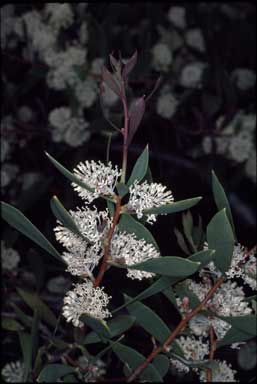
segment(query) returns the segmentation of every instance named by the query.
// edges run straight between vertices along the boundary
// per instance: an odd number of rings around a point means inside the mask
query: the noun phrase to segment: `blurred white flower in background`
[[[188,46],[201,52],[204,52],[205,50],[205,43],[203,37],[202,31],[198,28],[193,28],[195,29],[190,29],[186,31],[185,36],[185,41]]]
[[[178,104],[178,102],[174,95],[170,92],[171,93],[167,93],[160,95],[157,101],[157,113],[164,118],[170,119],[174,114],[176,111]]]
[[[251,152],[250,156],[245,165],[245,170],[246,174],[250,179],[252,182],[256,183],[256,172],[257,164],[256,153],[256,149],[255,149]]]
[[[18,265],[20,261],[20,257],[18,252],[15,249],[6,247],[3,241],[1,241],[1,263],[3,270],[8,270],[6,271],[14,272]]]
[[[152,51],[152,66],[157,70],[165,71],[165,72],[169,71],[172,61],[173,57],[172,53],[170,49],[166,44],[162,43],[158,43],[153,46]]]
[[[256,75],[253,71],[246,68],[239,68],[235,70],[234,70],[231,75],[232,80],[234,80],[238,89],[243,90],[241,91],[246,91],[251,88],[255,86],[256,80]]]
[[[186,27],[186,11],[184,7],[178,6],[171,6],[168,12],[168,19],[175,27],[183,29]]]
[[[35,118],[35,114],[31,108],[25,105],[22,105],[18,110],[17,115],[18,119],[24,123],[27,123],[31,121]]]
[[[206,63],[197,61],[190,63],[183,67],[181,72],[180,79],[180,85],[187,88],[197,88],[201,87],[202,83],[202,80],[203,72],[206,67]]]
[[[60,28],[66,28],[70,26],[73,22],[74,21],[74,17],[72,9],[69,3],[46,3],[45,5],[44,12],[50,25],[58,32]]]
[[[87,78],[86,80],[75,85],[75,91],[76,97],[80,104],[82,108],[87,106],[87,108],[91,107],[96,100],[98,95],[97,96],[98,88],[96,82],[91,79]]]
[[[97,58],[96,58],[92,61],[91,66],[91,72],[93,75],[100,76],[102,72],[102,68],[104,64],[105,60],[103,58],[99,57]]]
[[[18,165],[9,163],[4,163],[1,168],[1,186],[2,188],[7,187],[10,182],[15,179],[17,175],[19,170]]]

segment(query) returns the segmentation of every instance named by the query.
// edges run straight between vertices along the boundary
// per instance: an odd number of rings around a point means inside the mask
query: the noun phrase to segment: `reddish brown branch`
[[[136,379],[136,378],[148,365],[158,354],[162,352],[166,352],[169,346],[180,332],[184,329],[187,324],[204,306],[223,282],[225,277],[220,277],[213,286],[208,293],[202,302],[198,305],[183,318],[175,329],[170,335],[164,343],[164,344],[160,346],[153,350],[151,354],[147,357],[141,365],[140,364],[127,380],[127,382],[131,382]]]
[[[214,358],[214,356],[216,348],[216,343],[214,331],[212,324],[210,327],[210,348],[209,359],[211,362]],[[210,368],[208,368],[206,372],[207,383],[208,382],[212,382],[212,369]]]
[[[108,266],[107,261],[109,257],[111,242],[114,231],[119,219],[121,208],[121,200],[119,196],[116,196],[116,206],[111,227],[108,233],[106,241],[104,250],[104,254],[99,272],[94,282],[94,287],[98,287],[100,284]]]

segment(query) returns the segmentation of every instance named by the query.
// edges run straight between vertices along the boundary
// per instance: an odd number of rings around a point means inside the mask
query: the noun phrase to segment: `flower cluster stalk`
[[[126,173],[127,163],[128,149],[128,145],[127,143],[128,139],[129,121],[129,117],[127,101],[126,97],[125,84],[124,79],[122,82],[122,101],[124,113],[124,120],[123,139],[124,137],[123,146],[123,154],[122,167],[122,171],[121,182],[125,184]]]
[[[99,272],[93,284],[95,288],[99,286],[107,269],[108,265],[107,261],[108,261],[109,256],[112,237],[116,226],[118,222],[121,210],[121,200],[119,196],[116,196],[116,205],[112,223],[111,227],[109,230],[106,240],[106,242],[104,250],[104,254]]]
[[[175,329],[166,340],[163,344],[153,350],[140,366],[139,365],[133,373],[128,377],[127,382],[131,382],[135,380],[149,364],[159,353],[168,351],[170,345],[177,336],[185,327],[190,320],[203,309],[204,306],[224,281],[224,277],[222,275],[216,282],[210,290],[202,302],[198,305],[185,316],[180,322]]]

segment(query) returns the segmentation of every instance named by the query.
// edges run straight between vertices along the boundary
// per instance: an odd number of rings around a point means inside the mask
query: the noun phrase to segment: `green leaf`
[[[67,228],[71,231],[80,236],[81,236],[81,234],[71,215],[70,214],[64,207],[60,201],[57,197],[58,196],[53,196],[50,203],[52,211],[56,218]]]
[[[120,218],[118,225],[118,227],[120,231],[124,231],[130,233],[134,233],[138,239],[144,239],[146,242],[152,244],[159,252],[159,248],[154,238],[149,230],[142,224],[133,218],[131,215],[123,213]]]
[[[32,359],[33,361],[36,356],[36,353],[38,349],[39,336],[38,331],[39,333],[39,323],[40,319],[39,317],[39,313],[37,309],[35,309],[34,314],[32,326],[31,331],[31,338],[32,352],[31,350],[32,355]]]
[[[80,180],[77,176],[68,170],[63,166],[49,154],[46,151],[45,153],[53,165],[67,178],[71,181],[75,183],[83,188],[89,190],[87,191],[93,192],[94,190],[85,183]],[[112,199],[106,196],[102,195],[101,196],[103,199],[113,201]]]
[[[191,252],[189,250],[184,239],[184,237],[182,233],[175,227],[174,230],[175,235],[177,239],[177,241],[181,249],[188,255],[190,255]]]
[[[107,324],[110,330],[111,338],[113,338],[121,334],[129,329],[133,324],[135,320],[135,317],[126,315],[122,315],[114,318],[107,322]],[[90,344],[97,343],[102,341],[100,337],[94,332],[90,332],[85,338],[83,342],[83,344]]]
[[[30,375],[32,360],[32,343],[31,336],[28,334],[24,332],[19,332],[19,339],[22,351],[23,356],[24,368],[24,374],[23,378],[24,382],[27,382],[28,378],[29,373]]]
[[[46,365],[40,373],[37,379],[38,382],[56,382],[57,380],[65,375],[72,373],[75,373],[75,369],[70,366],[62,364],[48,364],[50,365]]]
[[[162,206],[149,209],[143,211],[144,214],[167,214],[179,212],[192,207],[198,203],[202,198],[203,197],[196,197],[194,198],[180,201],[168,204]]]
[[[22,233],[33,241],[50,254],[59,260],[63,262],[63,260],[58,252],[44,236],[21,212],[17,209],[7,203],[1,202],[1,215],[4,220],[10,225]]]
[[[45,346],[43,346],[39,348],[36,356],[34,365],[33,370],[37,377],[41,369],[43,364],[44,364],[43,357],[43,356],[45,352]]]
[[[19,323],[15,320],[10,318],[2,318],[2,320],[1,324],[3,329],[10,331],[20,331],[24,329],[24,327]]]
[[[182,220],[184,231],[184,233],[193,251],[196,252],[197,250],[195,245],[193,241],[192,235],[193,227],[193,220],[190,211],[186,211],[188,212],[182,214]]]
[[[96,332],[100,337],[107,338],[107,339],[111,338],[111,332],[105,320],[100,320],[86,314],[82,314],[84,315],[80,316],[80,320],[86,324]]]
[[[152,175],[149,165],[148,165],[146,173],[143,179],[142,178],[142,182],[147,181],[147,183],[151,184],[153,181]]]
[[[163,355],[164,354],[160,354],[155,357],[155,358],[152,362],[152,363],[158,371],[162,378],[166,375],[169,369],[170,365],[170,361],[167,356]]]
[[[109,211],[111,217],[113,217],[115,209],[115,207],[114,203],[108,200],[107,201],[107,207]]]
[[[206,360],[190,360],[186,359],[179,355],[173,352],[170,352],[169,355],[177,360],[181,362],[187,366],[191,368],[206,368],[217,369],[218,367],[218,362],[214,361]]]
[[[212,169],[212,189],[216,205],[219,211],[225,208],[226,208],[226,213],[230,222],[232,228],[234,233],[235,239],[236,237],[235,227],[234,224],[231,209],[223,187],[217,177],[214,171]]]
[[[118,193],[121,199],[122,198],[129,192],[129,189],[127,185],[123,183],[118,183],[116,186]]]
[[[218,317],[223,320],[227,322],[240,331],[250,335],[253,337],[256,336],[257,332],[257,320],[255,315],[249,315],[245,316],[237,316],[233,317],[217,316]]]
[[[234,246],[234,241],[235,243],[233,232],[225,211],[225,208],[215,215],[209,223],[207,227],[207,237],[208,247],[216,251],[214,262],[218,269],[224,274],[230,267],[233,254]]]
[[[163,257],[160,257],[147,260],[144,262],[132,265],[125,268],[145,271],[158,274],[165,276],[178,277],[186,277],[194,273],[199,269],[200,263],[198,262],[193,262],[189,260],[174,256],[167,256]]]
[[[206,250],[195,253],[188,258],[191,261],[198,262],[202,263],[201,264],[200,270],[202,268],[210,262],[214,260],[215,258],[215,250],[211,249],[207,249],[209,250]]]
[[[56,316],[41,299],[34,293],[30,293],[18,288],[17,289],[17,290],[19,294],[23,299],[26,303],[33,311],[37,309],[38,311],[39,317],[47,323],[52,326],[55,327],[57,320]]]
[[[229,345],[230,345],[233,343],[243,342],[253,338],[253,336],[244,332],[239,330],[236,328],[232,326],[221,340],[218,340],[216,345],[217,347],[217,349],[224,346]]]
[[[29,327],[31,327],[33,322],[33,319],[29,316],[24,313],[15,303],[11,303],[11,305],[14,310],[16,314],[23,324]]]
[[[138,324],[147,332],[151,335],[155,337],[160,343],[164,343],[171,333],[169,329],[162,319],[151,309],[145,305],[138,301],[127,306],[127,309],[131,315],[135,317]],[[125,301],[127,302],[132,299],[124,294]]]
[[[145,359],[146,358],[134,349],[125,345],[120,343],[116,343],[115,345],[110,341],[112,348],[114,352],[123,363],[128,365],[131,370],[134,371],[138,366],[144,362]],[[162,378],[157,370],[154,365],[150,363],[147,367],[139,376],[140,379],[145,380],[151,382],[163,382]]]
[[[137,160],[135,164],[127,184],[128,187],[133,184],[137,179],[139,183],[142,179],[143,179],[146,174],[148,166],[149,156],[148,144],[142,153]]]
[[[143,300],[152,296],[162,291],[170,286],[180,280],[179,278],[174,278],[163,276],[154,282],[151,286],[147,288],[132,299],[127,303],[124,304],[112,311],[112,315],[113,314],[126,307],[127,305],[132,303],[138,300]]]

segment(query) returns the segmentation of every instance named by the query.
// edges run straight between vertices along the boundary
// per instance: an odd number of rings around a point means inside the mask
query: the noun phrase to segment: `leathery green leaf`
[[[136,180],[139,182],[143,179],[146,174],[148,166],[149,156],[148,144],[142,153],[137,160],[135,164],[129,179],[127,183],[127,186],[129,186],[133,184]]]
[[[29,238],[50,254],[56,258],[60,261],[64,262],[59,253],[36,227],[26,218],[24,214],[17,209],[7,203],[1,202],[1,215],[4,220],[10,225]]]
[[[168,338],[170,334],[170,330],[161,318],[151,309],[145,305],[138,301],[127,306],[127,309],[130,314],[135,317],[138,324],[140,324],[143,329],[151,335],[155,337],[160,343],[164,343],[167,338]],[[124,294],[125,301],[127,302],[132,299],[129,296]]]
[[[223,187],[220,182],[214,171],[212,169],[212,189],[216,205],[219,211],[225,208],[226,208],[226,213],[230,222],[232,228],[234,233],[235,238],[236,236],[235,227],[231,210],[230,206]]]
[[[61,364],[49,364],[44,367],[40,373],[37,379],[38,382],[47,382],[52,383],[50,382],[55,382],[60,378],[70,373],[74,373],[75,371],[73,367],[67,365]]]
[[[223,274],[229,269],[231,262],[233,254],[234,246],[234,241],[235,243],[233,232],[229,221],[226,214],[225,209],[223,209],[214,216],[209,223],[207,227],[207,237],[208,247],[216,251],[215,258],[214,262],[217,267]]]
[[[138,366],[144,362],[145,358],[145,357],[134,349],[123,344],[119,343],[114,344],[113,342],[109,341],[111,343],[113,351],[121,361],[125,364],[127,364],[131,371],[134,371]],[[140,379],[145,380],[151,382],[163,382],[161,375],[159,373],[153,364],[149,363],[147,367],[139,376]]]
[[[195,197],[195,198],[183,200],[168,204],[162,206],[149,209],[143,211],[144,214],[167,214],[179,212],[192,207],[198,203],[202,198],[203,197]]]
[[[169,369],[170,365],[170,361],[168,357],[162,354],[160,354],[156,356],[152,363],[153,363],[154,367],[155,366],[162,378],[166,375]]]
[[[125,315],[121,315],[114,318],[108,321],[107,323],[110,330],[111,338],[115,337],[121,334],[126,331],[132,326],[136,319],[132,316]],[[85,338],[83,344],[90,344],[97,343],[102,341],[100,337],[98,336],[96,332],[90,332]]]
[[[120,231],[125,231],[129,233],[134,233],[138,239],[144,239],[146,242],[152,244],[159,252],[159,248],[154,238],[149,230],[142,224],[136,220],[130,215],[125,213],[123,213],[119,221],[118,228],[119,226]]]
[[[84,314],[81,317],[80,315],[80,320],[86,324],[96,332],[100,337],[107,338],[111,338],[111,332],[105,320],[102,320],[94,318],[91,316]]]

